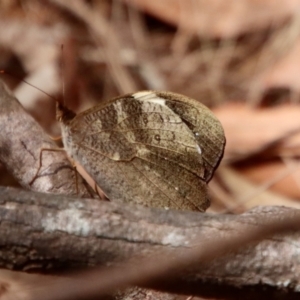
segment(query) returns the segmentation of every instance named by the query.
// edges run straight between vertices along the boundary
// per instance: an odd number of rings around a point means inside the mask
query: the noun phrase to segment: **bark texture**
[[[23,108],[17,100],[1,80],[0,82],[0,161],[11,173],[24,188],[50,193],[77,194],[75,172],[72,165],[63,151],[48,151],[51,149],[58,149],[58,147],[49,137],[31,116],[25,112]],[[78,185],[79,195],[87,197],[91,197],[91,192],[78,173]],[[43,151],[41,163],[43,165],[39,171],[40,155],[42,149],[47,149],[49,150]],[[37,178],[30,184],[37,173],[38,172]]]
[[[26,270],[66,269],[96,265],[104,265],[124,261],[134,256],[141,256],[166,249],[190,249],[212,238],[224,239],[238,233],[247,233],[247,229],[264,227],[266,219],[273,222],[279,221],[290,213],[295,214],[300,218],[299,211],[286,208],[273,207],[256,209],[241,215],[215,215],[190,212],[169,211],[98,201],[91,199],[82,199],[28,192],[16,189],[0,188],[1,201],[0,212],[1,217],[0,238],[1,251],[0,266],[17,270]],[[263,289],[287,290],[294,293],[300,291],[300,254],[300,232],[295,232],[262,240],[216,260],[210,264],[196,264],[183,275],[165,287],[174,292],[186,292],[201,294],[205,291],[210,293],[217,288],[222,289],[259,287]],[[158,288],[164,284],[156,283]]]

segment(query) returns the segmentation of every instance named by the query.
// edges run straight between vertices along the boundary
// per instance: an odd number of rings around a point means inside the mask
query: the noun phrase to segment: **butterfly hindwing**
[[[202,151],[203,162],[205,170],[205,179],[207,183],[212,177],[215,170],[218,166],[223,156],[225,144],[225,137],[222,125],[208,108],[194,99],[179,94],[168,92],[156,92],[157,96],[166,99],[166,103],[174,112],[180,116],[183,121],[193,133]]]

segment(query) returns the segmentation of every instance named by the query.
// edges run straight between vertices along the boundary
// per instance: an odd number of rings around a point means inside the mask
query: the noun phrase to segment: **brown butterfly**
[[[207,192],[207,185],[219,163],[223,155],[225,140],[223,129],[220,123],[208,108],[196,101],[185,96],[169,92],[147,91],[143,91],[121,96],[87,110],[77,115],[59,103],[56,116],[61,123],[63,142],[68,155],[81,164],[111,200],[121,201],[155,207],[165,207],[205,211],[210,203]]]

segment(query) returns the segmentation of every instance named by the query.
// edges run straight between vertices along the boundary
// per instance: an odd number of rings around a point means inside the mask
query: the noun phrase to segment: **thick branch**
[[[280,220],[288,211],[300,215],[299,211],[285,208],[274,208],[257,209],[242,215],[216,215],[149,209],[98,201],[42,194],[2,188],[0,213],[2,217],[0,232],[1,258],[0,263],[2,267],[27,270],[32,268],[59,267],[67,268],[124,261],[134,255],[147,254],[159,249],[178,248],[187,249],[195,245],[195,240],[205,241],[215,236],[226,237],[240,231],[247,233],[247,228],[263,227],[266,220]],[[256,287],[286,289],[298,291],[300,287],[300,250],[300,232],[293,234],[275,237],[261,241],[236,253],[219,259],[210,265],[195,268],[190,275],[179,278],[173,291],[180,292],[211,293],[216,290],[225,290],[229,288]]]

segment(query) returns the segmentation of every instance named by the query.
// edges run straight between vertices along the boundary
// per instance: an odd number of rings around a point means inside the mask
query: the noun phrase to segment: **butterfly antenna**
[[[0,74],[5,74],[10,76],[14,78],[16,78],[32,87],[40,91],[40,92],[53,99],[57,102],[58,101],[55,97],[39,88],[38,87],[23,79],[16,75],[11,74],[8,72],[4,70],[0,70]]]
[[[64,74],[65,76],[64,71],[64,62],[63,55],[64,47],[62,43],[61,48],[61,68],[60,72],[61,76],[61,85],[63,102],[63,106],[65,106],[65,81]]]

